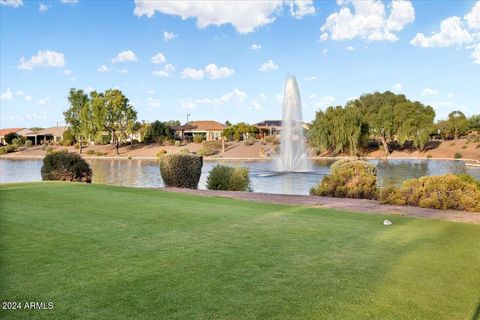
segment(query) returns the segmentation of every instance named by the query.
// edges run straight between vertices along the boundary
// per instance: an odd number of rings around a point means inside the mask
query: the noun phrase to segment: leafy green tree
[[[6,134],[4,138],[7,145],[8,144],[12,144],[14,139],[17,139],[19,137],[15,132],[11,132],[7,134]]]
[[[80,89],[76,89],[72,88],[69,92],[68,100],[71,106],[64,112],[65,123],[69,126],[69,129],[74,136],[80,147],[79,152],[82,153],[83,141],[86,135],[88,135],[88,123],[92,120],[87,118],[83,115],[86,111],[84,109],[88,108],[89,101],[88,96],[84,91]]]
[[[146,134],[145,140],[150,142],[155,141],[159,143],[163,142],[166,139],[172,138],[172,134],[168,122],[162,122],[158,120],[154,121],[150,125]]]
[[[222,135],[224,137],[228,140],[235,140],[237,141],[248,138],[250,135],[254,135],[258,133],[259,131],[257,127],[243,122],[241,122],[234,125],[228,126],[227,128],[223,130]]]
[[[446,123],[448,130],[454,137],[454,139],[458,139],[461,134],[465,133],[465,132],[468,128],[468,122],[466,117],[463,112],[462,112],[458,110],[452,112],[448,115],[448,119]]]
[[[96,110],[98,119],[103,119],[103,126],[104,130],[111,134],[113,142],[118,156],[119,153],[120,140],[127,136],[127,130],[132,121],[136,121],[137,114],[133,107],[130,104],[128,99],[119,89],[109,89],[102,95],[103,105],[96,106],[101,110]]]
[[[473,130],[480,131],[480,114],[477,114],[473,115],[469,118],[468,119],[468,130]]]

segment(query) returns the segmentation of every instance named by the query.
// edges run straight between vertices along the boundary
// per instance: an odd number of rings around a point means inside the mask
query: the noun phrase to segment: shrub
[[[427,154],[427,159],[431,159],[432,157],[432,155],[430,153],[428,156]]]
[[[449,142],[449,146],[455,146],[456,143],[455,142],[451,142],[450,144]]]
[[[198,183],[201,175],[201,171],[203,164],[203,158],[192,154],[169,154],[160,158],[160,169],[161,175],[166,187],[175,187],[195,189],[198,187]]]
[[[176,140],[174,144],[176,147],[182,146],[181,145],[181,141],[177,140]]]
[[[212,140],[210,141],[204,141],[202,144],[202,148],[200,148],[197,152],[198,155],[203,156],[209,156],[214,155],[219,153],[222,147],[222,141]]]
[[[380,189],[378,193],[378,201],[383,204],[401,205],[405,205],[406,203],[406,199],[404,195],[399,191],[399,189],[393,186],[388,186],[390,187],[385,187]]]
[[[95,154],[95,150],[88,150],[86,151],[86,155],[87,155],[91,156]]]
[[[75,149],[79,149],[80,147],[79,143],[75,143],[74,147]]]
[[[248,138],[250,139],[244,140],[244,145],[246,146],[250,146],[255,144],[256,140],[252,138]]]
[[[33,146],[33,142],[30,140],[26,140],[25,142],[25,146],[28,147],[32,147]]]
[[[56,152],[48,155],[44,158],[41,170],[42,180],[52,180],[67,181],[91,183],[92,177],[92,170],[86,161],[78,154],[65,152]]]
[[[190,153],[189,149],[185,148],[181,148],[183,149],[180,149],[179,153],[182,154],[189,154]]]
[[[456,152],[454,156],[454,159],[461,159],[463,157],[461,153],[457,152]]]
[[[156,156],[159,158],[166,154],[167,152],[166,150],[162,149],[161,149],[157,152]]]
[[[5,149],[6,153],[8,153],[15,152],[17,149],[18,148],[14,145],[8,145],[4,147],[6,148]]]
[[[96,138],[95,139],[94,144],[97,145],[104,145],[109,144],[112,139],[112,138],[111,134],[106,134],[108,135],[102,134],[98,134]]]
[[[18,137],[12,140],[12,144],[18,147],[20,146],[24,146],[25,144],[26,138],[21,136],[18,136]]]
[[[380,203],[399,204],[403,204],[427,208],[444,209],[453,209],[480,212],[480,182],[474,178],[466,175],[459,175],[448,174],[439,176],[427,176],[416,179],[405,180],[401,187],[394,190],[380,191],[379,197]],[[396,202],[395,199],[401,199]]]
[[[250,186],[249,169],[245,167],[232,167],[221,165],[216,165],[210,172],[207,181],[207,188],[211,190],[243,191],[251,191]]]
[[[466,149],[467,147],[467,145],[465,145],[460,148],[462,149]]]
[[[7,148],[4,147],[0,147],[0,155],[3,155],[7,153],[5,149]]]
[[[204,140],[204,135],[200,134],[194,134],[193,137],[193,142],[198,143],[202,143]]]
[[[75,141],[75,137],[70,129],[63,131],[62,140],[63,145],[66,146],[71,146],[74,141]]]
[[[7,133],[4,137],[5,143],[8,144],[12,144],[14,139],[15,139],[19,137],[15,132],[9,132],[11,133]]]
[[[96,151],[95,154],[97,156],[104,156],[107,154],[105,153],[100,151]]]
[[[318,186],[311,189],[310,192],[313,195],[354,198],[361,198],[372,199],[376,197],[376,177],[377,171],[375,166],[365,161],[359,160],[343,159],[335,162],[331,167],[331,171],[330,175],[325,176]]]
[[[268,143],[272,143],[272,144],[276,145],[280,144],[280,141],[278,136],[274,135],[270,135],[270,136],[265,137],[265,141]]]

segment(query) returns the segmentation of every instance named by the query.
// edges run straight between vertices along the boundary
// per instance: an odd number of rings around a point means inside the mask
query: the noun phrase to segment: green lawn
[[[71,319],[263,319],[267,318],[348,319],[473,319],[480,302],[480,226],[449,222],[343,212],[332,210],[257,203],[220,198],[210,198],[150,190],[108,186],[59,183],[25,183],[0,186],[0,301],[50,301],[54,303],[54,310],[0,310],[0,318]],[[381,225],[384,218],[392,220],[394,224],[388,227]]]

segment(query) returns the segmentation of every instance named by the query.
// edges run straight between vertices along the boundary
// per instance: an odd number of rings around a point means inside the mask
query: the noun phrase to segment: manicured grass
[[[60,183],[3,184],[0,188],[0,301],[53,301],[54,310],[0,310],[0,318],[71,319],[260,319],[269,318],[348,319],[472,319],[480,303],[480,226],[391,216],[370,215],[312,208],[265,204],[219,198],[209,198],[151,190],[107,186]],[[381,225],[384,218],[392,219],[393,225],[388,227]]]

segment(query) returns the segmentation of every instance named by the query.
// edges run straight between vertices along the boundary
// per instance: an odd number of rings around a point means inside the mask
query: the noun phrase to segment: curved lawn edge
[[[375,200],[326,197],[303,195],[297,195],[275,194],[251,192],[226,191],[214,190],[199,190],[176,188],[151,188],[158,190],[188,194],[215,197],[221,197],[251,201],[279,204],[311,206],[321,208],[336,209],[346,211],[373,214],[385,214],[406,216],[427,219],[436,219],[457,222],[475,224],[480,224],[480,213],[460,211],[458,210],[442,210],[407,206],[385,205]]]

